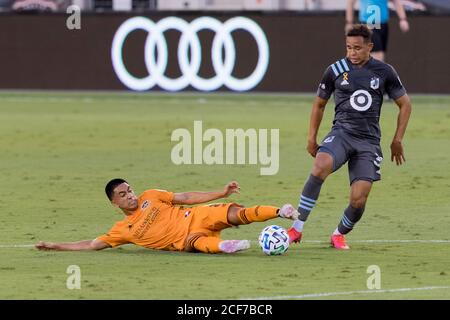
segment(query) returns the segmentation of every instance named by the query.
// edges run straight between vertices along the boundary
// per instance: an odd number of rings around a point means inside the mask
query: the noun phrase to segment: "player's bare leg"
[[[333,158],[329,153],[325,152],[318,152],[315,158],[311,174],[314,176],[318,177],[323,181],[332,173],[333,169]]]
[[[348,233],[352,230],[354,226],[361,218],[364,211],[367,200],[372,187],[372,181],[358,180],[352,183],[350,191],[350,201],[349,206],[345,209],[344,214],[338,226],[331,236],[331,244],[334,248],[339,249],[350,249],[346,242],[344,235]]]

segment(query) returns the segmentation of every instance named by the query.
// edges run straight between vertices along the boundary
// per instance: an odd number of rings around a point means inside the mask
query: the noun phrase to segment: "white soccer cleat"
[[[251,245],[249,240],[224,240],[219,243],[219,248],[222,252],[227,253],[232,253],[243,250],[249,249]]]
[[[284,204],[279,211],[278,215],[283,218],[294,220],[297,220],[299,216],[299,214],[297,210],[290,204]]]

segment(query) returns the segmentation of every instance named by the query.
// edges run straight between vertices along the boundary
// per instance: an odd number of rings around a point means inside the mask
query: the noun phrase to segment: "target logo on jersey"
[[[372,103],[372,97],[368,91],[366,90],[357,90],[351,95],[350,100],[350,104],[355,110],[360,111],[366,111],[371,107]]]

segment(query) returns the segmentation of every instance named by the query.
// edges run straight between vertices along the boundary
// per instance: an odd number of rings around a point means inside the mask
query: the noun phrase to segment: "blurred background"
[[[207,10],[216,11],[225,11],[229,10],[242,11],[248,10],[267,11],[334,11],[344,10],[346,5],[347,0],[32,0],[0,0],[2,11],[19,10],[65,11],[67,7],[73,4],[78,6],[84,11],[98,12],[109,11],[127,11],[140,12],[164,10],[188,10],[203,11]],[[403,0],[402,2],[408,12],[419,11],[432,12],[435,14],[449,12],[450,8],[450,1],[442,0]],[[389,6],[394,9],[392,2]]]
[[[0,0],[0,64],[2,71],[0,88],[9,89],[175,91],[253,91],[276,92],[314,92],[326,66],[345,56],[346,0],[14,0]],[[410,93],[450,93],[450,73],[448,32],[450,28],[450,0],[400,0],[408,19],[409,32],[400,29],[395,2],[389,2],[389,37],[385,60],[396,68]],[[136,16],[143,16],[152,24],[168,17],[176,17],[192,26],[193,20],[205,17],[215,18],[223,24],[235,17],[244,17],[247,21],[228,30],[233,43],[220,42],[221,51],[212,47],[218,30],[204,23],[196,31],[196,37],[189,39],[187,49],[179,47],[182,34],[189,34],[175,25],[166,25],[162,33],[163,38],[153,37],[159,34],[141,25],[133,25],[113,49],[113,42],[118,36],[119,28]],[[358,21],[359,1],[354,1],[354,22]],[[201,52],[199,60],[192,59],[196,44]],[[146,43],[151,40],[153,44],[146,49]],[[257,27],[250,27],[253,22]]]

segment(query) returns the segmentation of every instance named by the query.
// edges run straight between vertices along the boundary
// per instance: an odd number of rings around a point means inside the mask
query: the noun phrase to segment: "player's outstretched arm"
[[[395,100],[395,102],[398,106],[400,110],[399,109],[399,114],[397,120],[397,128],[393,139],[391,145],[391,161],[395,161],[397,165],[401,165],[405,160],[403,149],[402,141],[406,130],[412,109],[411,104],[409,97],[406,94],[401,97]]]
[[[34,246],[39,250],[46,250],[69,251],[93,250],[100,250],[111,247],[110,245],[100,240],[95,239],[93,240],[85,240],[76,242],[64,243],[59,243],[45,242],[41,241]]]
[[[174,198],[172,202],[175,204],[186,204],[190,205],[208,202],[216,199],[225,198],[234,193],[239,193],[240,188],[238,183],[236,181],[232,181],[224,187],[223,191],[201,192],[195,192],[175,193]]]

